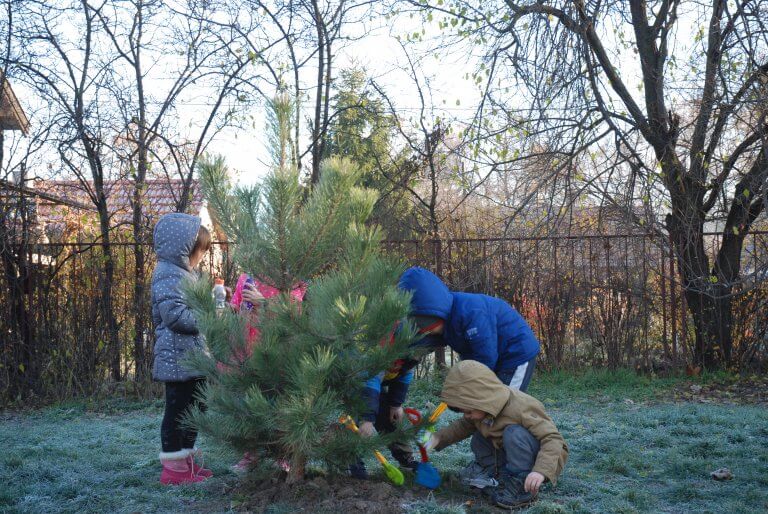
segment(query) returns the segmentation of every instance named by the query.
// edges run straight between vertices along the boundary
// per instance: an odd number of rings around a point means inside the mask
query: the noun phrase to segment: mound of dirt
[[[402,512],[417,498],[425,498],[429,493],[425,490],[418,490],[405,487],[395,487],[388,483],[383,482],[354,480],[346,477],[327,478],[322,476],[291,484],[281,480],[272,479],[244,484],[238,492],[242,501],[238,506],[237,511],[263,512],[271,505],[280,505],[295,508],[296,512],[328,513],[347,512],[361,512],[375,514],[393,514]]]

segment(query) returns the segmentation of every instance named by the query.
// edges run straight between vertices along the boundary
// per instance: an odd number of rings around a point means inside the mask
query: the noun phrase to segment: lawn
[[[739,405],[686,396],[691,384],[684,378],[650,380],[623,373],[541,374],[535,377],[530,392],[543,400],[569,444],[572,454],[558,488],[544,491],[539,502],[524,512],[537,513],[584,512],[702,512],[723,513],[768,512],[768,409],[763,405]],[[0,419],[0,440],[4,446],[0,458],[0,512],[238,512],[243,494],[239,479],[227,469],[237,458],[230,450],[201,441],[216,477],[202,485],[166,489],[157,483],[159,472],[157,459],[161,403],[117,399],[106,402],[64,404],[33,411],[4,413]],[[465,504],[474,497],[448,489],[428,498],[418,494],[404,504],[409,512],[498,512],[481,501]],[[471,460],[467,442],[433,455],[433,460],[443,472],[455,472]],[[421,407],[433,397],[434,383],[419,381],[414,390],[411,403]],[[718,483],[708,473],[720,467],[731,468],[735,479]],[[295,511],[295,507],[277,503],[267,510],[274,513]],[[315,512],[310,503],[304,512]]]

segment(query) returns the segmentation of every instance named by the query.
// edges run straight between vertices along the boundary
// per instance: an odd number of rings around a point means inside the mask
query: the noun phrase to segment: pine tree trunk
[[[291,458],[290,465],[290,469],[288,473],[287,479],[287,483],[294,483],[299,482],[304,480],[306,468],[306,457],[303,455],[295,455]]]

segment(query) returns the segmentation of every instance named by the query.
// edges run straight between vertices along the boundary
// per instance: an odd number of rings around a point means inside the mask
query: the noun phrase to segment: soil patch
[[[271,505],[273,509],[278,505],[293,509],[293,512],[331,513],[342,512],[362,512],[374,514],[392,514],[404,512],[415,500],[429,498],[429,491],[421,488],[396,487],[386,482],[357,480],[346,477],[316,477],[302,482],[290,484],[275,478],[244,484],[234,492],[239,499],[236,511],[265,512]]]

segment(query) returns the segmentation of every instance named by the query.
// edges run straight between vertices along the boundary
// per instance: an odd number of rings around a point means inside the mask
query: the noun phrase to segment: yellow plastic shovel
[[[382,466],[386,476],[394,484],[399,486],[404,484],[404,475],[398,468],[388,462],[384,455],[379,450],[373,450],[376,458]],[[359,433],[359,429],[354,420],[348,415],[343,415],[339,418],[339,422],[343,424],[355,433]]]
[[[437,420],[444,412],[448,406],[445,402],[441,402],[435,409],[428,419],[428,424],[434,424]]]
[[[423,446],[427,444],[431,437],[436,431],[435,423],[443,413],[444,413],[448,406],[445,402],[441,402],[435,409],[427,420],[426,426],[419,436],[417,438],[418,442]]]

